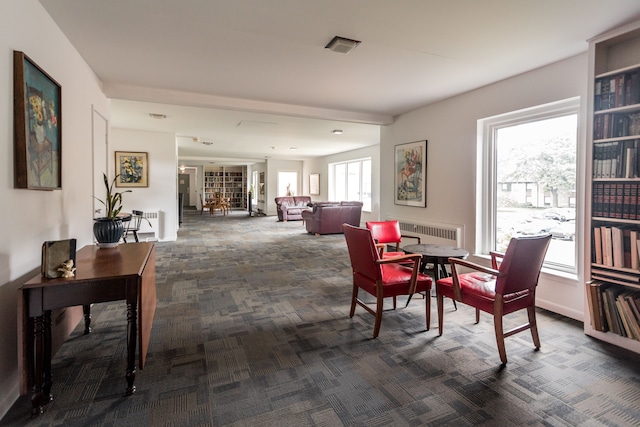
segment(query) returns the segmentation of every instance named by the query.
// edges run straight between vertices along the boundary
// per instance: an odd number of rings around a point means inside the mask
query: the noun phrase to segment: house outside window
[[[482,185],[478,193],[477,253],[487,254],[492,250],[504,252],[511,237],[551,233],[552,239],[545,260],[545,267],[575,274],[577,262],[576,240],[581,238],[576,232],[576,183],[579,98],[566,100],[479,120],[478,126],[482,136],[479,141],[478,178]]]
[[[329,199],[337,201],[363,201],[363,211],[371,212],[371,158],[366,158],[357,160],[329,164]]]

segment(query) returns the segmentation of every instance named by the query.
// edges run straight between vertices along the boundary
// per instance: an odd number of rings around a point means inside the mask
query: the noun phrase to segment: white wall
[[[364,148],[345,152],[329,156],[305,161],[303,170],[304,178],[303,178],[305,194],[308,194],[309,186],[309,173],[320,173],[320,195],[311,197],[313,201],[329,201],[328,196],[328,164],[333,163],[370,157],[372,162],[372,212],[363,211],[361,218],[362,225],[367,221],[375,221],[380,219],[380,145],[376,144]]]
[[[586,124],[587,53],[568,59],[399,116],[393,125],[382,128],[380,157],[382,161],[380,177],[380,189],[381,211],[386,215],[417,220],[428,220],[445,223],[463,224],[465,228],[464,240],[466,249],[473,253],[476,236],[476,193],[477,120],[483,118],[572,97],[580,96],[582,104],[580,121],[583,129]],[[427,192],[427,208],[399,206],[394,204],[394,180],[393,169],[394,145],[428,139]],[[538,305],[576,319],[583,319],[583,304],[582,269],[580,264],[579,277],[565,278],[543,274],[537,294]],[[578,182],[579,212],[584,212],[584,177],[580,175],[585,170],[582,164],[578,170]],[[583,131],[577,140],[580,147],[579,159],[584,159],[585,136]],[[577,240],[577,246],[582,250],[581,240]],[[583,256],[579,254],[578,261],[582,263]],[[583,230],[579,222],[576,230]]]
[[[148,153],[149,174],[148,178],[149,186],[145,188],[132,188],[132,193],[126,193],[123,197],[123,211],[140,210],[144,212],[158,211],[160,225],[158,237],[160,241],[175,241],[177,237],[178,219],[177,161],[175,136],[173,134],[156,132],[127,130],[113,128],[110,134],[109,149],[110,169],[114,171],[114,151],[139,151]]]
[[[92,243],[93,206],[92,163],[92,104],[102,114],[109,118],[109,104],[102,92],[97,78],[52,20],[37,0],[2,0],[0,4],[0,47],[3,53],[0,57],[0,91],[3,95],[0,99],[0,196],[1,239],[0,244],[0,418],[18,398],[17,341],[17,320],[16,305],[19,288],[26,278],[37,273],[40,265],[40,252],[43,241],[76,237],[79,247]],[[23,51],[62,86],[62,191],[38,191],[13,188],[13,50]]]

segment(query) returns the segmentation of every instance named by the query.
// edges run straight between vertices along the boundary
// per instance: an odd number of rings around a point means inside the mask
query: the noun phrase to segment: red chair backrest
[[[401,241],[401,233],[398,220],[390,220],[388,221],[370,222],[366,222],[366,227],[370,230],[373,237],[378,243],[396,243]]]
[[[496,294],[500,294],[504,295],[526,290],[532,291],[536,286],[544,259],[551,237],[550,235],[512,238],[506,251],[503,259],[499,267],[499,275],[496,282]]]
[[[350,257],[352,267],[354,275],[361,275],[371,280],[376,281],[382,279],[382,270],[381,265],[376,263],[379,258],[379,253],[376,247],[370,230],[365,228],[355,227],[348,224],[343,224],[343,229]]]

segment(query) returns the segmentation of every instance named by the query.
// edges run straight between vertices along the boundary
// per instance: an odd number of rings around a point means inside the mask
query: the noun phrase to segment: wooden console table
[[[51,310],[65,307],[80,306],[84,307],[85,334],[90,332],[90,304],[110,301],[125,300],[127,305],[127,344],[126,395],[135,393],[136,356],[136,345],[139,345],[138,358],[140,369],[144,368],[156,303],[155,250],[153,243],[130,243],[107,249],[99,249],[93,245],[83,247],[76,254],[76,276],[72,278],[45,279],[39,275],[22,285],[20,314],[22,325],[23,370],[23,380],[32,394],[32,416],[38,416],[43,412],[44,406],[52,400],[51,389],[52,384],[51,369]]]

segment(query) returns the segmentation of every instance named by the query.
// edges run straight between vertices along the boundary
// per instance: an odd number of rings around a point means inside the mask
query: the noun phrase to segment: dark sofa
[[[345,223],[355,226],[360,226],[361,214],[363,203],[358,201],[344,201],[342,202],[320,202],[312,204],[312,209],[302,212],[302,218],[305,222],[307,232],[317,235],[343,233],[342,225]]]
[[[279,221],[302,220],[302,212],[309,209],[308,205],[311,203],[311,196],[284,196],[282,197],[276,197],[275,200],[278,218]]]

